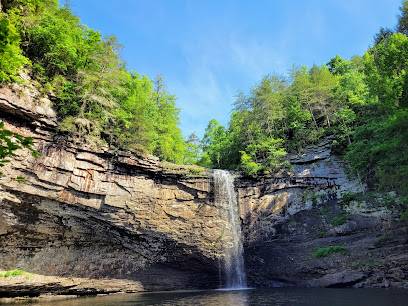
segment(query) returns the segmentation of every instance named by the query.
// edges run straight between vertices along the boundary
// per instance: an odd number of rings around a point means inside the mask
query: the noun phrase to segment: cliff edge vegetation
[[[400,9],[400,15],[395,30],[382,28],[375,36],[372,44],[362,56],[355,56],[349,60],[336,55],[326,64],[322,65],[294,67],[288,77],[277,75],[267,75],[247,94],[242,93],[237,96],[228,127],[224,127],[215,120],[209,122],[202,142],[203,152],[200,162],[204,165],[217,168],[240,169],[252,176],[268,173],[273,173],[288,167],[286,154],[301,152],[309,145],[318,143],[321,139],[329,135],[334,136],[333,144],[337,154],[344,156],[354,174],[371,189],[379,191],[395,191],[403,197],[403,202],[407,203],[408,187],[406,181],[408,170],[408,142],[408,2],[404,0]]]
[[[106,37],[82,24],[78,17],[74,16],[68,7],[60,7],[57,0],[5,0],[1,2],[0,25],[0,82],[4,84],[26,81],[28,75],[43,94],[51,97],[60,122],[59,130],[80,143],[85,141],[94,146],[106,146],[152,153],[164,160],[179,163],[190,163],[188,147],[178,126],[179,111],[175,103],[175,96],[167,92],[163,79],[159,75],[154,81],[133,71],[128,71],[125,64],[119,56],[120,46],[114,36]]]

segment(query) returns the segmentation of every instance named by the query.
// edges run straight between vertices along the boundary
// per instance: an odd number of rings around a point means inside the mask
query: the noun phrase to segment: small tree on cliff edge
[[[23,148],[28,148],[36,158],[39,154],[33,147],[33,141],[31,137],[25,137],[9,130],[5,128],[4,122],[0,121],[0,168],[6,163],[10,161],[8,158],[14,156],[16,150]]]

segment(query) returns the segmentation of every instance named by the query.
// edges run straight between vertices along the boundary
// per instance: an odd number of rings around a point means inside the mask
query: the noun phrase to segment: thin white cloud
[[[170,80],[169,87],[171,91],[177,93],[178,104],[181,108],[182,127],[186,135],[194,131],[201,135],[208,121],[213,117],[227,125],[228,116],[236,94],[240,90],[247,90],[266,74],[272,72],[284,73],[287,68],[287,63],[285,58],[277,53],[271,46],[255,41],[239,41],[231,36],[227,38],[215,37],[206,37],[184,46],[183,50],[187,67],[187,73],[182,80]]]
[[[230,40],[229,45],[233,61],[233,64],[237,65],[242,72],[247,74],[250,79],[257,80],[268,73],[285,73],[288,64],[286,58],[283,53],[280,53],[278,48],[267,44],[265,42],[261,42],[254,40],[245,41],[245,42],[234,40]]]

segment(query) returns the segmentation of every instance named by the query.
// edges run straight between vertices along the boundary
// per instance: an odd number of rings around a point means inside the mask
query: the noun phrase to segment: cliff
[[[96,150],[72,143],[55,133],[57,121],[49,100],[28,85],[0,88],[0,111],[7,128],[32,137],[41,156],[34,159],[28,152],[20,150],[15,158],[3,168],[0,180],[0,271],[18,267],[28,272],[44,275],[42,282],[27,284],[23,282],[0,279],[0,296],[29,294],[36,295],[51,291],[60,294],[79,294],[217,287],[219,262],[223,255],[223,246],[230,240],[224,208],[215,204],[213,198],[213,184],[210,173],[192,168],[163,163],[153,156],[104,149]],[[374,203],[367,201],[346,200],[346,196],[364,191],[364,186],[347,176],[343,162],[331,152],[331,138],[316,146],[310,147],[301,155],[289,156],[293,169],[291,175],[252,179],[241,177],[236,178],[243,232],[247,272],[250,286],[265,287],[277,286],[380,287],[407,287],[408,271],[408,228],[392,210],[384,208],[381,197]],[[320,256],[318,251],[324,247],[330,253]]]
[[[238,185],[241,213],[245,238],[246,263],[251,283],[258,287],[288,286],[317,287],[408,287],[408,225],[399,220],[399,213],[385,203],[394,200],[395,194],[376,194],[369,196],[364,185],[346,175],[346,164],[331,152],[331,138],[329,137],[317,145],[306,148],[303,154],[288,156],[293,167],[291,177],[281,177],[265,178],[258,180],[239,180]]]
[[[56,119],[47,99],[37,99],[38,93],[31,87],[0,88],[0,108],[8,128],[34,138],[40,157],[34,159],[28,152],[20,150],[15,158],[2,169],[3,175],[0,180],[0,270],[18,267],[30,272],[55,276],[128,279],[137,281],[144,290],[209,287],[218,287],[218,258],[222,253],[222,244],[228,237],[219,238],[227,221],[222,217],[222,209],[213,203],[210,182],[206,174],[197,174],[190,169],[162,163],[152,156],[144,156],[122,152],[92,151],[72,145],[55,137],[54,131]]]

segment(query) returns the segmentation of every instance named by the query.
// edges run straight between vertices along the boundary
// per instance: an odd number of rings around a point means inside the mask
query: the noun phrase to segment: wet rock
[[[320,278],[310,281],[309,285],[313,287],[349,287],[362,280],[367,276],[363,272],[350,271],[341,271],[331,274],[327,274]]]

